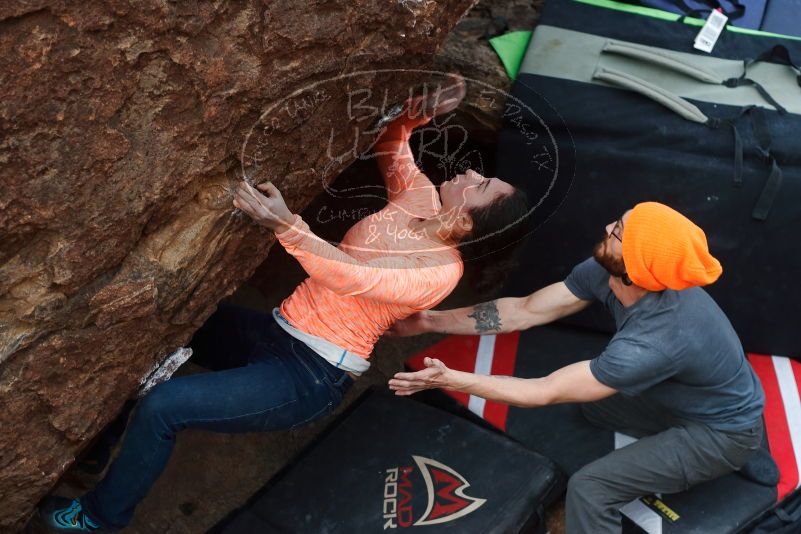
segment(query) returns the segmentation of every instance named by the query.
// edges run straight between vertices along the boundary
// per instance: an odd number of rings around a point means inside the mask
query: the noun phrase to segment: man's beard
[[[607,270],[612,276],[619,277],[623,277],[626,272],[626,268],[622,258],[616,258],[605,252],[605,246],[609,238],[608,237],[596,244],[593,250],[593,256],[599,264]]]

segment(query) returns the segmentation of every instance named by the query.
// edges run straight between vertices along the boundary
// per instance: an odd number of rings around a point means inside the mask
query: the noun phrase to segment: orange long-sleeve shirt
[[[421,310],[430,309],[443,300],[456,286],[463,273],[463,265],[458,250],[443,245],[432,236],[414,232],[408,227],[412,218],[428,218],[438,213],[441,206],[436,189],[427,177],[416,167],[408,142],[414,123],[395,122],[391,125],[376,145],[378,164],[385,178],[389,202],[382,210],[358,222],[347,232],[339,246],[335,247],[311,233],[307,224],[297,214],[294,225],[276,237],[286,250],[298,260],[309,275],[280,306],[281,313],[294,328],[322,338],[367,359],[376,341],[394,322]]]

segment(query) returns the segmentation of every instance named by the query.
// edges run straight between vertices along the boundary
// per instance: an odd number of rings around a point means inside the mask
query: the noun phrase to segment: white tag
[[[729,18],[718,10],[712,10],[708,18],[696,37],[694,43],[694,48],[705,52],[710,53],[724,28]]]

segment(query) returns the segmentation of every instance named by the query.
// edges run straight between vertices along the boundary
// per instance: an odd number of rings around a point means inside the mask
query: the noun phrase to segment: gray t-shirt
[[[761,385],[746,358],[738,337],[724,313],[703,289],[696,287],[678,291],[668,289],[660,292],[650,292],[630,307],[624,307],[609,287],[609,273],[592,257],[574,268],[565,281],[570,291],[581,300],[600,300],[614,317],[618,330],[604,351],[590,362],[591,371],[597,380],[627,396],[641,395],[663,406],[676,417],[701,422],[715,429],[727,431],[743,430],[754,426],[763,413],[764,395]]]

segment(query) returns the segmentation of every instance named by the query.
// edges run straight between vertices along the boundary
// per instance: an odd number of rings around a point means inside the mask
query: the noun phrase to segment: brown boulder
[[[505,94],[511,91],[512,84],[501,62],[489,42],[489,38],[511,31],[531,31],[539,19],[544,0],[480,0],[472,10],[460,20],[449,35],[437,56],[435,63],[436,69],[446,72],[459,72],[474,83],[468,84],[468,93],[459,110],[459,120],[469,131],[475,141],[489,145],[488,150],[493,150],[500,128]]]
[[[0,529],[17,529],[86,443],[116,413],[154,364],[187,341],[217,303],[251,275],[273,242],[267,233],[231,209],[230,187],[245,173],[251,181],[273,180],[296,212],[376,137],[369,130],[383,100],[390,104],[403,100],[411,87],[428,78],[428,73],[396,70],[430,68],[431,56],[473,1],[383,0],[188,2],[146,0],[133,6],[121,0],[79,2],[12,0],[0,4],[0,158],[3,194],[0,198],[0,483]]]

